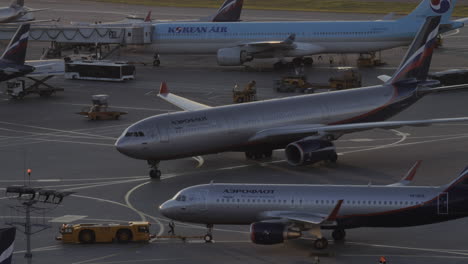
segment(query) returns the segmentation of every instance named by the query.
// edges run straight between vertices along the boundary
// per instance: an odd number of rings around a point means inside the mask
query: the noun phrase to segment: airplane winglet
[[[422,162],[421,160],[418,160],[408,171],[402,179],[399,182],[392,184],[386,186],[405,186],[411,183],[415,176],[417,171],[420,166]]]
[[[418,169],[422,162],[422,160],[418,160],[410,169],[407,173],[402,180],[403,181],[412,181]]]
[[[160,89],[159,94],[168,94],[169,92],[168,87],[166,81],[163,81],[160,86]]]
[[[329,221],[335,221],[337,217],[339,211],[344,200],[342,199],[343,200],[339,200],[335,207],[330,214],[327,219]]]
[[[150,22],[153,20],[151,18],[152,10],[150,10],[147,15],[145,19],[144,18],[144,22]]]

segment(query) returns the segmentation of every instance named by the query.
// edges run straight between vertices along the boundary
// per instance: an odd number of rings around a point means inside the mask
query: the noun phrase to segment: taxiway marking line
[[[74,262],[71,264],[81,264],[88,263],[93,261],[100,260],[108,258],[119,255],[117,254],[112,254],[104,256],[91,259],[83,261],[78,262]]]
[[[139,110],[148,111],[168,112],[174,112],[174,110],[166,109],[148,108],[135,107],[123,106],[118,106],[112,105],[112,108],[121,109]],[[89,104],[85,104],[67,103],[52,103],[55,104],[63,105],[80,106],[90,106]]]
[[[129,183],[137,181],[147,180],[145,179],[134,179],[130,180],[118,181],[102,183],[92,184],[93,185],[71,188],[63,189],[66,191],[71,191],[85,189],[99,187],[112,185],[116,184]],[[143,221],[145,221],[144,219]]]
[[[451,254],[459,255],[468,256],[468,253],[459,252],[451,250],[436,249],[420,248],[410,247],[398,246],[384,245],[376,244],[372,244],[357,242],[345,242],[348,244],[360,245],[373,247],[384,248],[402,249],[411,250],[422,251],[433,252]]]
[[[395,255],[383,254],[342,254],[344,255],[338,254],[338,256],[351,257],[375,257],[377,258],[383,255],[387,257],[393,257],[412,258],[441,258],[446,259],[444,258],[457,259],[467,259],[468,257],[462,256],[458,256],[438,255],[409,255],[399,254]]]
[[[346,154],[358,152],[368,151],[371,150],[387,148],[396,145],[398,145],[406,140],[410,134],[408,133],[404,133],[397,130],[392,129],[390,130],[394,132],[399,136],[401,136],[401,138],[397,141],[391,143],[373,147],[364,149],[348,151],[346,152],[342,152],[340,153],[341,155]]]
[[[77,132],[69,130],[65,130],[50,128],[43,127],[37,126],[27,125],[16,123],[15,123],[0,121],[0,124],[3,124],[17,126],[31,128],[42,130],[46,130],[51,131],[58,132],[81,135],[99,137],[112,139],[116,139],[115,138],[97,135],[90,134],[86,133]]]
[[[162,258],[158,259],[149,259],[135,260],[135,259],[123,261],[114,261],[104,262],[88,263],[91,264],[112,264],[127,263],[146,262],[166,261],[172,261],[189,260],[186,258]]]
[[[146,215],[147,216],[157,223],[159,226],[159,231],[157,235],[157,236],[161,236],[163,234],[164,230],[164,226],[156,217],[149,215],[137,210],[131,203],[130,201],[130,197],[134,191],[135,191],[143,186],[148,184],[152,182],[151,181],[147,181],[147,182],[142,183],[134,187],[127,192],[125,196],[125,202],[129,208],[131,208],[136,211],[142,214],[140,216],[143,218],[141,219],[146,219]]]

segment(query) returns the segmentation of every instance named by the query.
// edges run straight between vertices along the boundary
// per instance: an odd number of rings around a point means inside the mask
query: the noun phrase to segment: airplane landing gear
[[[160,179],[161,175],[161,172],[158,167],[160,162],[159,161],[147,160],[148,164],[150,167],[151,168],[149,172],[149,176],[153,179]]]
[[[257,160],[261,160],[262,159],[267,158],[267,159],[272,157],[273,151],[271,150],[267,150],[269,151],[249,151],[245,152],[245,155],[247,159]]]
[[[344,239],[346,235],[346,234],[345,230],[341,228],[339,228],[335,229],[332,233],[332,236],[335,241],[340,241],[344,240]]]
[[[324,249],[328,247],[328,240],[322,237],[322,238],[317,239],[314,243],[314,247],[319,250],[320,250]]]
[[[205,243],[212,243],[213,238],[212,233],[213,226],[212,224],[208,224],[206,225],[208,230],[207,229],[207,233],[204,237]]]

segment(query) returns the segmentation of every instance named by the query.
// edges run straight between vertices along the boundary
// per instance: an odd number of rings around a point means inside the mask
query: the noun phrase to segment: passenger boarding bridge
[[[100,27],[78,26],[32,26],[30,32],[30,40],[35,41],[43,41],[65,43],[74,43],[93,44],[97,43],[104,44],[123,44],[136,45],[151,44],[152,25],[129,27]],[[0,30],[0,40],[10,40],[17,28],[15,27],[2,27]]]

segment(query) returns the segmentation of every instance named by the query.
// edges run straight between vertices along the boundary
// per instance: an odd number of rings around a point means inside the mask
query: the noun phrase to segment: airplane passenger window
[[[140,131],[139,133],[138,131],[138,135],[142,137],[144,136],[144,133]]]

